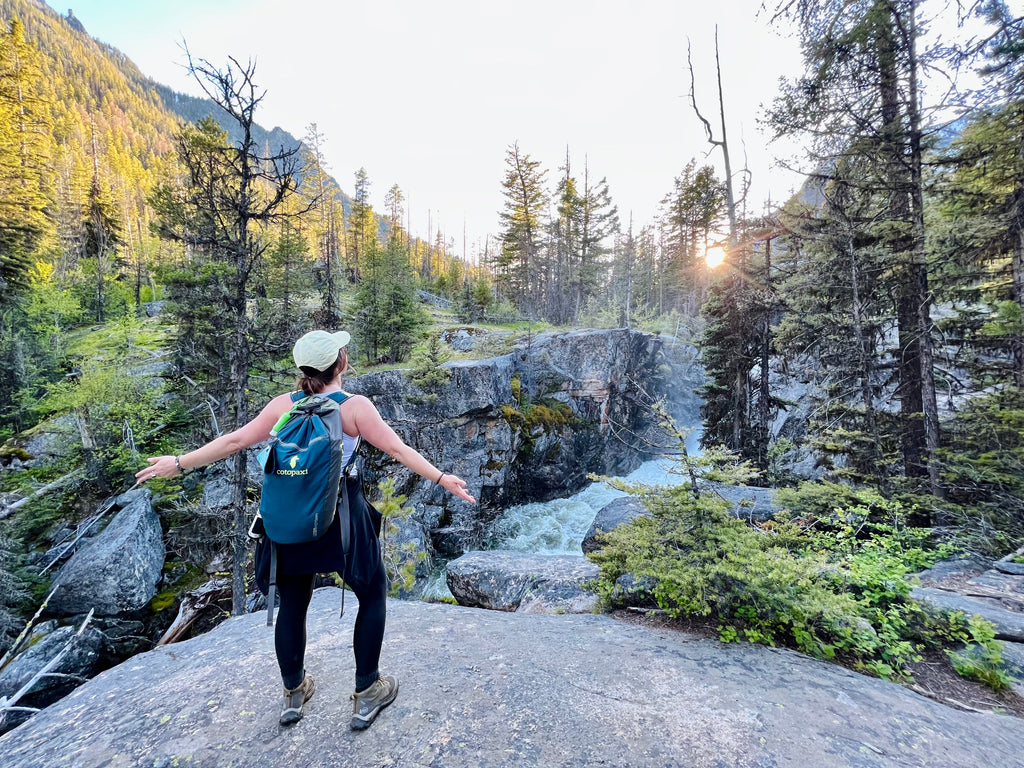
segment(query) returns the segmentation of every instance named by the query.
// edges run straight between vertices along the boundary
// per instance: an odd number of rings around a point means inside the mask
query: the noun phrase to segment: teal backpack
[[[342,470],[343,436],[339,405],[349,397],[345,393],[333,392],[325,395],[314,395],[297,399],[289,412],[283,415],[271,432],[273,442],[260,456],[264,472],[260,509],[266,532],[271,541],[280,544],[293,544],[314,541],[322,536],[335,519]]]
[[[271,432],[272,443],[258,455],[264,471],[260,507],[263,531],[271,544],[271,555],[268,603],[268,625],[273,624],[273,612],[276,595],[277,545],[311,542],[323,536],[339,513],[345,517],[341,522],[342,549],[348,554],[350,546],[347,495],[342,492],[343,431],[339,406],[350,396],[340,391],[303,397],[300,392],[292,394],[294,405],[279,420]]]

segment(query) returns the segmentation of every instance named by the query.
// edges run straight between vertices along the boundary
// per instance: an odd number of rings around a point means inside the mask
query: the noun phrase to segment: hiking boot
[[[362,691],[355,692],[351,697],[354,703],[354,712],[350,723],[351,729],[358,730],[368,728],[382,709],[386,707],[393,702],[397,695],[399,687],[398,681],[392,676],[379,676],[377,681]]]
[[[284,700],[283,709],[279,721],[281,725],[290,725],[300,720],[303,716],[302,705],[314,695],[315,685],[313,677],[307,674],[300,685],[293,689],[284,688]]]

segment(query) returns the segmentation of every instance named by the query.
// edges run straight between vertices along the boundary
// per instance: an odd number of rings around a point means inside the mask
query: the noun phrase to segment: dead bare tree
[[[701,112],[697,102],[694,70],[689,41],[687,54],[691,83],[689,95],[694,112],[702,123],[704,127],[708,143],[722,150],[725,175],[727,209],[729,220],[729,239],[730,249],[734,249],[738,242],[738,231],[737,206],[745,197],[745,190],[738,200],[735,192],[725,114],[718,43],[718,30],[715,26],[715,55],[719,110],[721,139],[716,139],[710,122]],[[744,173],[748,173],[745,168]]]
[[[248,309],[257,287],[254,279],[269,243],[264,233],[270,223],[306,214],[321,202],[317,194],[304,197],[301,206],[285,205],[298,191],[299,147],[281,148],[275,153],[262,153],[254,136],[255,114],[266,93],[255,84],[255,63],[242,64],[231,56],[223,69],[191,54],[185,46],[188,67],[198,84],[225,117],[235,141],[228,142],[208,124],[183,129],[176,144],[185,173],[184,184],[164,185],[154,204],[158,214],[157,231],[165,238],[181,242],[225,270],[223,284],[200,310],[220,318],[219,324],[228,338],[198,348],[215,359],[203,360],[204,368],[212,372],[214,395],[224,398],[229,427],[239,427],[250,420],[248,393],[257,318]],[[231,458],[233,527],[232,532],[233,614],[243,614],[245,606],[246,510],[246,458],[244,452]]]

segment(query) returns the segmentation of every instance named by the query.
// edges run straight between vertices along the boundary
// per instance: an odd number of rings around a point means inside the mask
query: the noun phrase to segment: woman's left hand
[[[174,456],[161,456],[157,457],[151,457],[147,459],[150,465],[135,474],[136,479],[141,483],[156,477],[173,477],[180,474],[176,464]]]
[[[466,491],[467,483],[457,476],[446,473],[440,479],[439,484],[451,493],[456,496],[471,503],[476,504],[476,499]]]

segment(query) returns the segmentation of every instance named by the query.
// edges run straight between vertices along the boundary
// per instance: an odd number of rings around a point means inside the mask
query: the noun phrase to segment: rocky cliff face
[[[370,374],[346,381],[346,390],[371,397],[387,422],[409,443],[438,466],[465,479],[480,503],[476,507],[460,502],[378,454],[367,450],[366,475],[372,481],[384,475],[395,477],[397,488],[417,510],[415,522],[402,535],[451,557],[483,544],[496,511],[513,504],[568,495],[584,486],[588,473],[625,474],[649,457],[643,438],[654,429],[648,404],[671,388],[692,395],[700,371],[686,369],[677,377],[660,338],[639,332],[622,329],[541,334],[519,344],[511,354],[484,360],[448,363],[452,379],[436,391],[422,391],[399,370]]]

